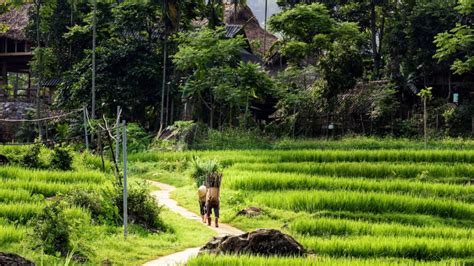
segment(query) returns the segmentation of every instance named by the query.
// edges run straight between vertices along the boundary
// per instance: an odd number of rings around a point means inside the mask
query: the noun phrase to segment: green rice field
[[[245,230],[261,228],[273,228],[282,230],[294,237],[314,255],[304,258],[270,258],[246,256],[202,256],[191,261],[190,265],[413,265],[458,265],[472,262],[474,258],[474,185],[468,185],[474,177],[474,152],[467,143],[453,142],[453,148],[449,148],[449,142],[431,143],[428,150],[417,147],[414,142],[395,141],[356,140],[351,149],[350,141],[307,141],[282,144],[269,150],[226,150],[171,152],[147,152],[129,156],[135,162],[136,170],[145,178],[156,179],[179,187],[173,196],[184,206],[197,212],[195,201],[195,188],[187,173],[187,164],[194,155],[204,159],[218,159],[224,167],[221,210],[223,221]],[[263,215],[255,217],[236,216],[237,211],[248,206],[262,207],[264,211]]]
[[[76,225],[79,229],[69,228],[76,231],[73,244],[78,247],[75,252],[86,256],[87,260],[83,262],[71,261],[64,257],[45,254],[33,246],[34,237],[33,232],[35,218],[42,212],[44,208],[71,191],[83,190],[92,191],[111,191],[114,180],[112,172],[105,172],[100,171],[102,163],[101,159],[88,153],[74,153],[73,171],[64,171],[24,168],[16,162],[6,166],[0,166],[0,252],[10,252],[18,254],[31,260],[38,265],[101,265],[103,261],[109,261],[115,265],[140,265],[149,260],[193,246],[197,243],[204,244],[214,233],[201,225],[188,221],[183,221],[178,215],[165,210],[161,212],[161,217],[169,223],[170,232],[151,233],[139,226],[130,224],[129,229],[129,236],[126,242],[123,237],[123,228],[119,225],[99,224],[91,222],[91,214],[89,210],[75,206],[68,206],[64,214],[71,223]],[[0,153],[19,160],[27,151],[29,147],[25,146],[0,146]],[[42,147],[40,160],[48,162],[50,151]],[[130,178],[130,184],[136,183],[136,179]],[[106,167],[110,170],[110,163],[106,161]],[[182,231],[175,229],[178,224]]]

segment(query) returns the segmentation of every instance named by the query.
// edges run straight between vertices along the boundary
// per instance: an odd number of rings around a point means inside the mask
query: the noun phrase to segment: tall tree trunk
[[[166,126],[169,125],[169,95],[170,86],[168,84],[166,87],[166,100],[165,117],[165,124]]]
[[[211,94],[210,99],[210,112],[209,125],[211,129],[214,128],[214,119],[215,105],[215,101],[213,97],[212,96]]]
[[[427,129],[427,120],[428,116],[427,111],[427,98],[425,97],[424,96],[423,100],[424,116],[423,114],[424,126],[424,140],[425,150],[427,147],[428,134]]]
[[[37,82],[36,97],[36,110],[37,114],[36,115],[37,119],[40,119],[41,115],[40,116],[41,108],[40,97],[42,78],[42,57],[40,33],[40,12],[41,2],[40,0],[36,0],[36,16],[37,14],[36,23],[36,29],[37,47],[39,52],[38,65]],[[37,124],[39,137],[41,140],[42,136],[42,126],[40,121],[39,120]]]
[[[173,97],[171,97],[170,102],[171,102],[170,113],[170,119],[169,124],[171,124],[171,126],[174,122],[174,102]]]
[[[451,75],[451,71],[449,71],[448,82],[448,91],[447,102],[448,104],[451,98],[452,90]]]
[[[371,14],[370,17],[371,39],[372,48],[374,65],[374,79],[377,80],[379,79],[380,63],[380,56],[377,41],[377,29],[376,22],[377,24],[376,17],[377,19],[376,13],[376,9],[375,0],[372,0],[370,6],[370,10]]]
[[[92,52],[92,99],[91,116],[92,120],[94,120],[96,115],[96,105],[95,92],[96,72],[96,31],[97,17],[96,19],[97,2],[98,1],[94,0],[93,5],[94,3],[93,12],[93,31]]]
[[[166,77],[167,65],[166,67],[167,61],[167,34],[165,37],[163,48],[163,63],[162,82],[161,100],[160,115],[160,126],[158,135],[161,135],[162,130],[163,130],[165,125],[164,116],[165,97],[166,83]]]

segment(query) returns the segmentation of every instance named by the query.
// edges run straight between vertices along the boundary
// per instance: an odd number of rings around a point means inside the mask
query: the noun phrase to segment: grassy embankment
[[[31,245],[34,218],[42,211],[44,207],[68,192],[79,189],[100,191],[110,189],[114,178],[112,174],[99,171],[102,163],[99,158],[86,154],[74,154],[73,171],[39,170],[25,168],[15,164],[27,151],[29,147],[19,147],[1,146],[0,154],[5,154],[13,159],[13,165],[0,167],[0,251],[16,253],[34,261],[39,265],[64,265],[68,259],[44,254]],[[138,265],[149,260],[190,247],[204,243],[213,235],[212,231],[197,223],[183,219],[178,215],[164,209],[160,212],[162,218],[170,229],[166,232],[151,233],[135,225],[131,225],[128,239],[124,241],[122,228],[118,226],[92,223],[81,225],[77,239],[73,239],[75,245],[80,246],[79,251],[88,258],[86,265],[98,265],[107,259],[115,264],[126,265]],[[91,215],[88,210],[72,206],[66,212],[71,219],[83,220],[88,221]],[[42,161],[48,162],[50,154],[47,150],[43,149],[40,157]],[[106,165],[109,170],[111,165],[106,161]],[[132,178],[131,184],[139,180]]]

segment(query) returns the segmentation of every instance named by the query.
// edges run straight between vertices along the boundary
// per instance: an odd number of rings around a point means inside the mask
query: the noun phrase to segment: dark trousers
[[[219,218],[219,204],[220,206],[219,202],[212,202],[208,201],[206,205],[207,216],[210,217],[211,217],[212,211],[213,210],[216,218]]]
[[[199,201],[200,211],[201,216],[206,214],[206,203],[201,201]]]

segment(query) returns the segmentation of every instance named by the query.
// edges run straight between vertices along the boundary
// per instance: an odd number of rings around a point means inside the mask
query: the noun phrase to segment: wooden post
[[[123,217],[124,233],[124,237],[126,240],[128,233],[128,205],[127,207],[128,203],[127,178],[127,139],[126,126],[126,122],[127,121],[123,120],[122,125],[123,135],[122,133],[123,141],[122,139],[123,149]]]
[[[116,141],[115,152],[115,156],[117,163],[119,160],[119,156],[120,150],[119,152],[120,142],[120,106],[117,106],[117,110],[116,127]]]

